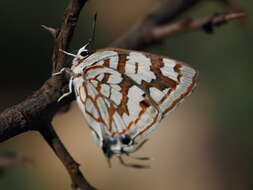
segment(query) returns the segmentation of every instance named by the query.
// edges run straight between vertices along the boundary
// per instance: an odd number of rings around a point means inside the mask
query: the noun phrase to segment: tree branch
[[[95,190],[87,181],[79,169],[78,165],[67,151],[55,132],[51,125],[51,120],[60,107],[67,104],[75,98],[73,96],[65,99],[62,103],[57,103],[58,98],[63,94],[64,89],[68,88],[68,80],[64,77],[60,77],[52,77],[45,82],[43,86],[30,97],[24,101],[17,105],[7,109],[0,114],[0,143],[14,136],[29,130],[34,130],[39,131],[44,138],[55,152],[58,157],[63,163],[72,179],[73,187],[83,190]],[[59,49],[65,49],[69,46],[78,18],[81,9],[88,0],[71,0],[64,15],[64,21],[60,29],[54,29],[50,27],[43,26],[43,28],[50,32],[53,36],[55,41],[55,45],[52,58],[53,66],[52,72],[58,71],[64,67],[65,59],[65,55],[60,52]]]
[[[141,20],[131,28],[129,32],[128,32],[122,36],[117,40],[110,45],[110,47],[115,47],[127,49],[132,49],[139,50],[147,47],[155,43],[156,42],[151,39],[153,38],[150,39],[151,34],[150,34],[153,29],[161,27],[169,23],[179,16],[180,16],[186,11],[190,9],[195,5],[198,3],[202,2],[202,0],[162,0],[159,5],[155,8],[149,13]]]
[[[64,18],[63,23],[56,36],[56,40],[55,47],[54,47],[52,60],[53,64],[53,70],[52,68],[53,73],[59,71],[64,67],[65,60],[65,56],[61,51],[60,53],[59,49],[65,50],[68,48],[73,35],[74,30],[76,26],[81,9],[88,0],[71,0],[64,15]]]
[[[64,165],[68,172],[71,178],[72,182],[72,186],[74,189],[78,188],[84,190],[95,190],[95,188],[91,186],[88,182],[84,177],[79,168],[79,164],[75,161],[66,149],[53,128],[53,126],[49,123],[43,126],[39,131],[49,145],[53,150],[57,156],[61,161]]]
[[[29,130],[35,130],[39,123],[44,120],[50,121],[55,114],[62,106],[67,104],[75,98],[71,97],[64,99],[64,101],[59,104],[57,102],[58,99],[64,92],[68,87],[68,79],[64,77],[60,76],[56,76],[48,79],[39,90],[38,90],[30,97],[29,97],[24,101],[19,104],[9,108],[3,111],[0,115],[0,142],[1,142],[21,133],[25,132]],[[78,18],[80,12],[87,0],[71,0],[65,12],[64,16],[63,23],[60,29],[54,29],[50,27],[43,27],[52,33],[50,34],[55,33],[55,44],[52,57],[53,68],[52,72],[58,71],[64,67],[65,59],[65,55],[58,50],[61,49],[65,50],[69,46]]]
[[[40,125],[41,121],[46,120],[50,120],[59,108],[61,105],[56,103],[62,92],[61,88],[64,88],[64,82],[59,79],[53,78],[49,78],[44,84],[44,85],[31,96],[19,104],[11,107],[3,111],[0,115],[0,142],[2,142],[17,135],[25,132],[30,130],[34,130]],[[71,101],[69,100],[65,99],[67,101]]]

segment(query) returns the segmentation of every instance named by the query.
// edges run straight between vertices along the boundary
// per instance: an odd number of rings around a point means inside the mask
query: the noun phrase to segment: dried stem
[[[214,29],[214,27],[220,26],[231,20],[236,19],[243,17],[245,17],[245,13],[241,12],[239,13],[234,13],[220,14],[216,14],[212,16],[196,19],[195,20],[188,18],[183,19],[176,23],[153,29],[151,33],[151,38],[152,38],[157,41],[161,40],[166,37],[183,32],[195,31],[196,30],[202,29],[208,33],[212,33]]]

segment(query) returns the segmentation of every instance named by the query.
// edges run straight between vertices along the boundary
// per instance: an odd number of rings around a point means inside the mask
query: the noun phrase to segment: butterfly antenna
[[[139,142],[141,143],[137,145],[134,150],[130,151],[130,153],[136,152],[137,151],[147,142],[148,142],[149,139],[145,139],[141,142]]]
[[[145,161],[150,160],[154,160],[154,158],[150,157],[138,157],[132,156],[128,154],[126,154],[128,157],[136,160],[144,160]]]
[[[107,158],[108,167],[111,168],[111,159],[109,158]]]
[[[61,49],[59,49],[59,51],[67,55],[74,57],[76,57],[76,55],[65,51]]]
[[[131,163],[126,163],[121,156],[117,156],[119,161],[123,166],[127,167],[138,168],[139,169],[150,168],[150,166],[148,165],[135,164]]]
[[[93,48],[95,40],[95,33],[96,29],[97,15],[97,11],[94,15],[93,19],[92,32],[91,37],[88,42],[88,44],[92,47],[90,47],[92,51],[93,49]]]

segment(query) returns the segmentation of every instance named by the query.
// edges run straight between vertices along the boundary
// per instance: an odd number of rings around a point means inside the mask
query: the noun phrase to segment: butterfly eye
[[[83,57],[87,57],[85,56],[89,55],[89,53],[86,49],[85,51],[83,51],[79,54]]]
[[[131,140],[132,141],[129,135],[126,135],[121,138],[121,142],[126,145],[130,144]]]

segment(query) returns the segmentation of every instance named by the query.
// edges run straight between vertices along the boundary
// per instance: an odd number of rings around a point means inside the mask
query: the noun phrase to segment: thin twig
[[[212,16],[196,19],[195,20],[188,18],[183,19],[176,23],[153,29],[151,38],[155,40],[161,40],[166,37],[182,32],[186,32],[193,31],[201,29],[209,33],[213,33],[214,27],[222,25],[231,20],[236,19],[243,17],[245,17],[245,13],[241,12],[239,13],[234,13],[220,14],[216,14]]]
[[[68,172],[71,178],[72,182],[72,187],[75,189],[80,188],[78,189],[85,190],[95,190],[95,188],[90,185],[83,175],[79,168],[79,164],[75,161],[66,149],[53,128],[53,126],[49,123],[41,127],[39,131],[49,145],[53,150],[57,156],[61,161],[64,165]]]

